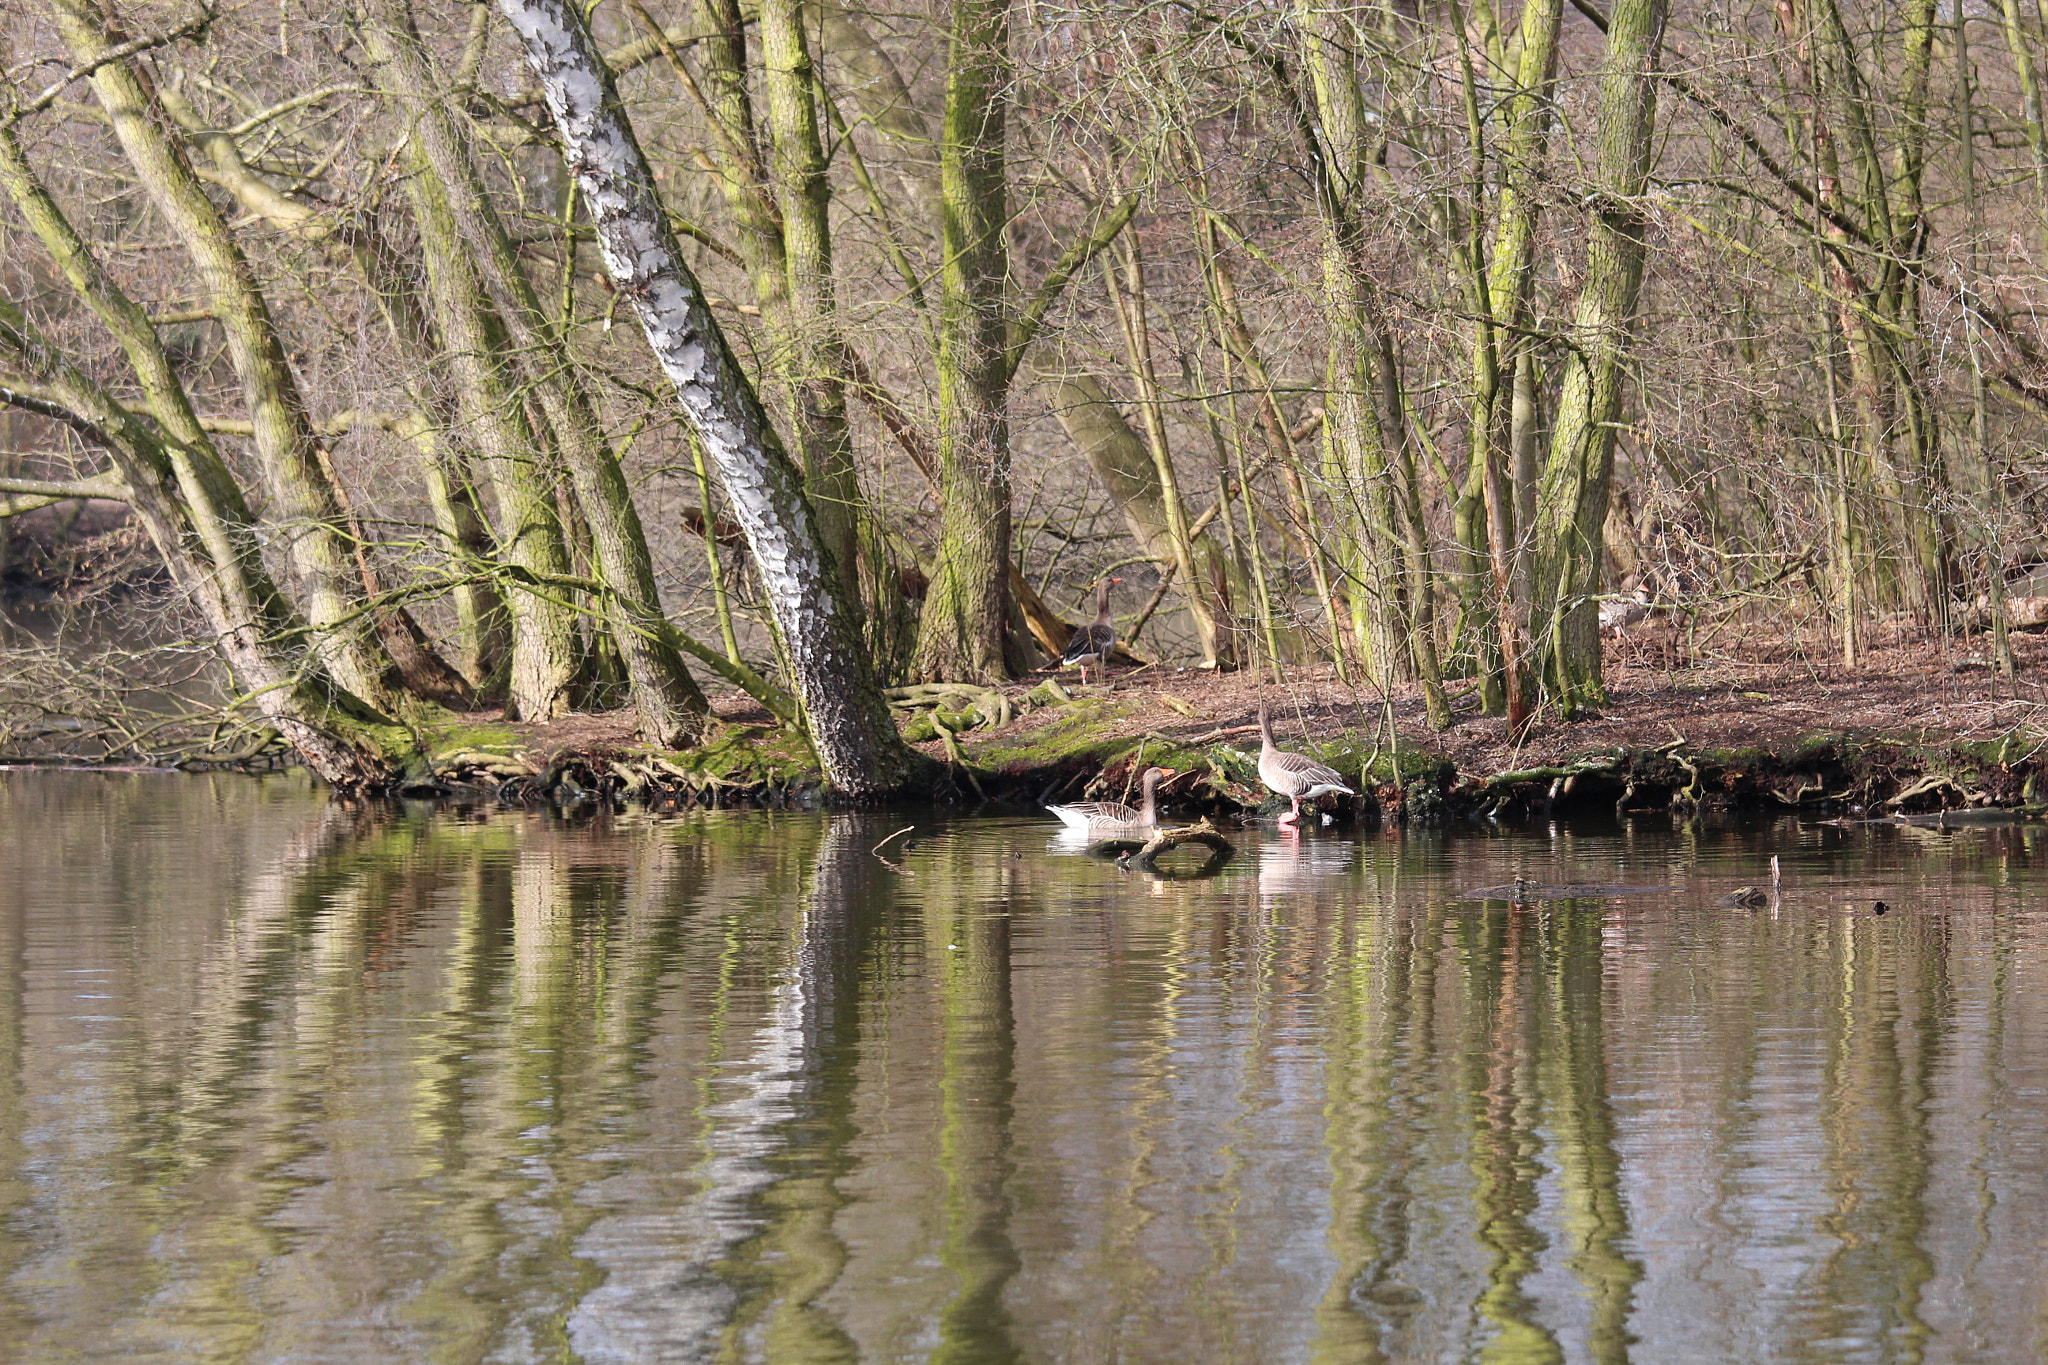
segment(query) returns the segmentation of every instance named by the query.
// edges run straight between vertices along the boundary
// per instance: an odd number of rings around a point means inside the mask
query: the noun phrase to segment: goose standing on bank
[[[1115,627],[1111,620],[1109,598],[1111,586],[1121,582],[1121,578],[1104,578],[1099,586],[1097,619],[1092,623],[1076,628],[1060,661],[1062,665],[1078,665],[1081,669],[1081,682],[1085,687],[1088,661],[1092,659],[1097,662],[1099,676],[1105,676],[1109,659],[1116,647],[1117,637]]]
[[[1278,820],[1282,826],[1298,824],[1301,802],[1326,793],[1357,794],[1337,771],[1305,755],[1279,749],[1274,742],[1266,703],[1262,698],[1259,705],[1259,723],[1262,745],[1258,769],[1262,781],[1272,792],[1290,799],[1292,806],[1289,813]]]
[[[1046,806],[1068,827],[1084,831],[1096,840],[1126,837],[1148,837],[1157,829],[1156,796],[1159,783],[1174,772],[1155,767],[1147,770],[1141,778],[1141,804],[1137,809],[1118,801],[1102,801]]]

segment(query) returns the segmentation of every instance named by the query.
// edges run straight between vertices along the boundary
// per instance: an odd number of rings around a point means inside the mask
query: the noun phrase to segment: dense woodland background
[[[2044,550],[2048,141],[2041,86],[2048,34],[2037,0],[1822,0],[1068,4],[948,0],[891,9],[789,0],[602,0],[587,18],[692,272],[795,469],[871,684],[996,679],[1041,666],[1113,575],[1115,614],[1138,656],[1224,668],[1329,661],[1363,685],[1418,688],[1433,723],[1450,724],[1446,680],[1472,679],[1487,711],[1573,713],[1601,699],[1598,602],[1641,585],[1664,609],[1735,622],[1746,636],[1853,662],[1873,628],[1957,636],[2026,620]],[[246,723],[376,750],[384,721],[501,702],[526,719],[633,701],[653,741],[688,743],[704,710],[698,682],[742,685],[787,718],[816,712],[797,647],[769,610],[781,580],[612,278],[517,35],[490,5],[2,1],[0,55],[0,545],[24,579],[59,519],[105,528],[58,590],[66,644],[16,637],[2,697],[15,731],[80,714],[137,748],[121,688],[227,664]]]

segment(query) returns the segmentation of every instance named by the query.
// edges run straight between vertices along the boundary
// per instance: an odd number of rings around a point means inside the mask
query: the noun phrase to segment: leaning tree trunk
[[[902,790],[929,771],[929,763],[902,743],[864,651],[858,625],[803,491],[802,475],[784,451],[751,384],[710,312],[702,290],[679,250],[645,160],[578,9],[560,0],[498,0],[498,7],[519,34],[562,140],[567,164],[578,181],[610,279],[635,311],[659,363],[674,384],[688,419],[717,467],[766,589],[828,781],[851,795],[870,795]]]
[[[1666,15],[1666,0],[1620,0],[1611,17],[1599,101],[1597,159],[1588,198],[1592,211],[1583,287],[1573,322],[1536,517],[1532,606],[1533,649],[1549,662],[1545,672],[1552,698],[1568,718],[1605,699],[1597,624],[1597,600],[1616,433],[1626,377],[1627,344],[1645,267],[1645,225],[1638,205],[1647,180],[1657,92],[1657,68]]]
[[[448,546],[480,564],[492,558],[491,540],[463,473],[460,453],[438,433],[458,427],[447,399],[423,380],[426,369],[441,363],[444,349],[417,293],[412,268],[369,212],[326,212],[288,194],[249,165],[232,130],[209,127],[178,89],[158,88],[162,104],[195,147],[206,152],[212,164],[211,178],[248,211],[335,261],[351,260],[374,297],[392,336],[416,377],[404,387],[417,412],[385,428],[417,450],[437,524]],[[480,695],[501,686],[511,645],[506,606],[489,579],[468,574],[449,591],[457,613],[462,690]],[[404,607],[379,614],[379,628],[401,669],[416,665],[406,682],[417,695],[435,695],[418,675],[418,666],[439,658],[407,643],[423,634]]]
[[[208,442],[165,440],[161,428],[141,420],[57,352],[18,308],[0,301],[0,399],[63,423],[112,459],[125,499],[172,575],[206,615],[217,648],[255,710],[322,779],[352,789],[381,786],[396,777],[411,746],[411,734],[335,684],[316,656],[303,655],[285,642],[303,638],[305,624],[264,570],[255,522],[231,474]],[[121,336],[147,385],[163,372],[149,358],[163,359],[141,309],[112,283],[45,199],[50,221],[31,213],[35,226],[80,294]],[[160,390],[152,396],[191,415],[180,388],[173,398]],[[40,397],[15,389],[9,371],[19,371]],[[20,181],[10,173],[8,189],[19,197]]]
[[[566,577],[571,567],[564,534],[515,377],[507,371],[505,336],[489,307],[469,245],[462,238],[447,205],[448,188],[430,171],[416,133],[407,152],[412,172],[407,178],[434,313],[446,350],[431,362],[445,377],[466,438],[478,456],[496,505],[495,536],[498,557],[508,566],[539,582]],[[556,586],[526,591],[515,581],[505,595],[512,628],[506,699],[507,716],[544,722],[572,710],[581,654],[574,614]]]
[[[544,357],[560,343],[546,328],[539,304],[492,210],[470,149],[440,91],[405,0],[383,0],[379,7],[389,49],[388,68],[414,121],[421,154],[433,176],[432,196],[481,260],[483,281],[497,294],[493,313],[465,270],[462,294],[476,299],[473,312],[506,329],[530,390],[536,397],[592,535],[607,592],[605,607],[612,635],[624,659],[642,729],[649,741],[670,746],[692,742],[703,730],[710,707],[677,650],[661,611],[651,558],[630,489],[589,400],[570,371]]]
[[[238,377],[277,510],[297,525],[290,542],[292,563],[303,585],[322,661],[348,690],[379,705],[391,699],[383,680],[390,659],[357,620],[361,596],[354,579],[338,496],[270,310],[227,223],[206,193],[170,132],[171,120],[157,104],[150,86],[130,60],[107,59],[118,41],[108,35],[108,18],[92,0],[57,0],[52,12],[69,50],[92,73],[88,80],[145,193],[193,260]]]

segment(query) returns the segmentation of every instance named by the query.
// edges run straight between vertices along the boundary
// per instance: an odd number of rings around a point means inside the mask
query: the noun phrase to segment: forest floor
[[[2023,672],[2016,683],[1991,671],[1986,639],[1879,638],[1856,667],[1844,667],[1823,642],[1743,641],[1674,664],[1631,642],[1606,644],[1607,707],[1573,723],[1542,714],[1518,745],[1502,718],[1482,716],[1470,683],[1451,684],[1455,724],[1441,735],[1427,729],[1416,688],[1389,696],[1339,678],[1331,665],[1290,667],[1278,685],[1252,675],[1153,666],[1113,671],[1106,682],[1080,686],[1074,673],[1038,673],[999,688],[1013,715],[1001,726],[969,723],[957,738],[975,791],[1029,801],[1122,791],[1141,762],[1198,768],[1177,794],[1200,803],[1256,805],[1261,795],[1241,754],[1255,747],[1257,701],[1266,695],[1281,745],[1317,753],[1348,772],[1370,771],[1384,807],[1425,772],[1453,808],[1526,806],[1572,795],[1606,804],[1881,804],[1898,801],[1898,810],[2033,802],[2035,773],[2048,771],[2048,635],[2013,634]],[[634,748],[630,711],[511,726],[529,764]],[[751,700],[735,692],[713,698],[721,718],[743,735],[770,720]],[[928,736],[917,746],[942,762],[949,758],[944,740]],[[797,786],[788,767],[765,785]],[[1389,711],[1400,743],[1386,742]],[[1058,677],[1063,697],[1044,687]]]

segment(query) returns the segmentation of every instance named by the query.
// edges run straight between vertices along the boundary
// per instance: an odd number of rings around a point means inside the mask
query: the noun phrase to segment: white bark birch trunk
[[[498,7],[519,35],[562,139],[567,166],[579,182],[610,279],[635,312],[659,363],[674,384],[687,416],[714,462],[747,540],[788,650],[816,749],[829,782],[852,796],[901,791],[927,764],[901,741],[863,650],[857,626],[803,494],[802,475],[788,458],[676,243],[646,163],[578,10],[558,0],[498,0]]]

